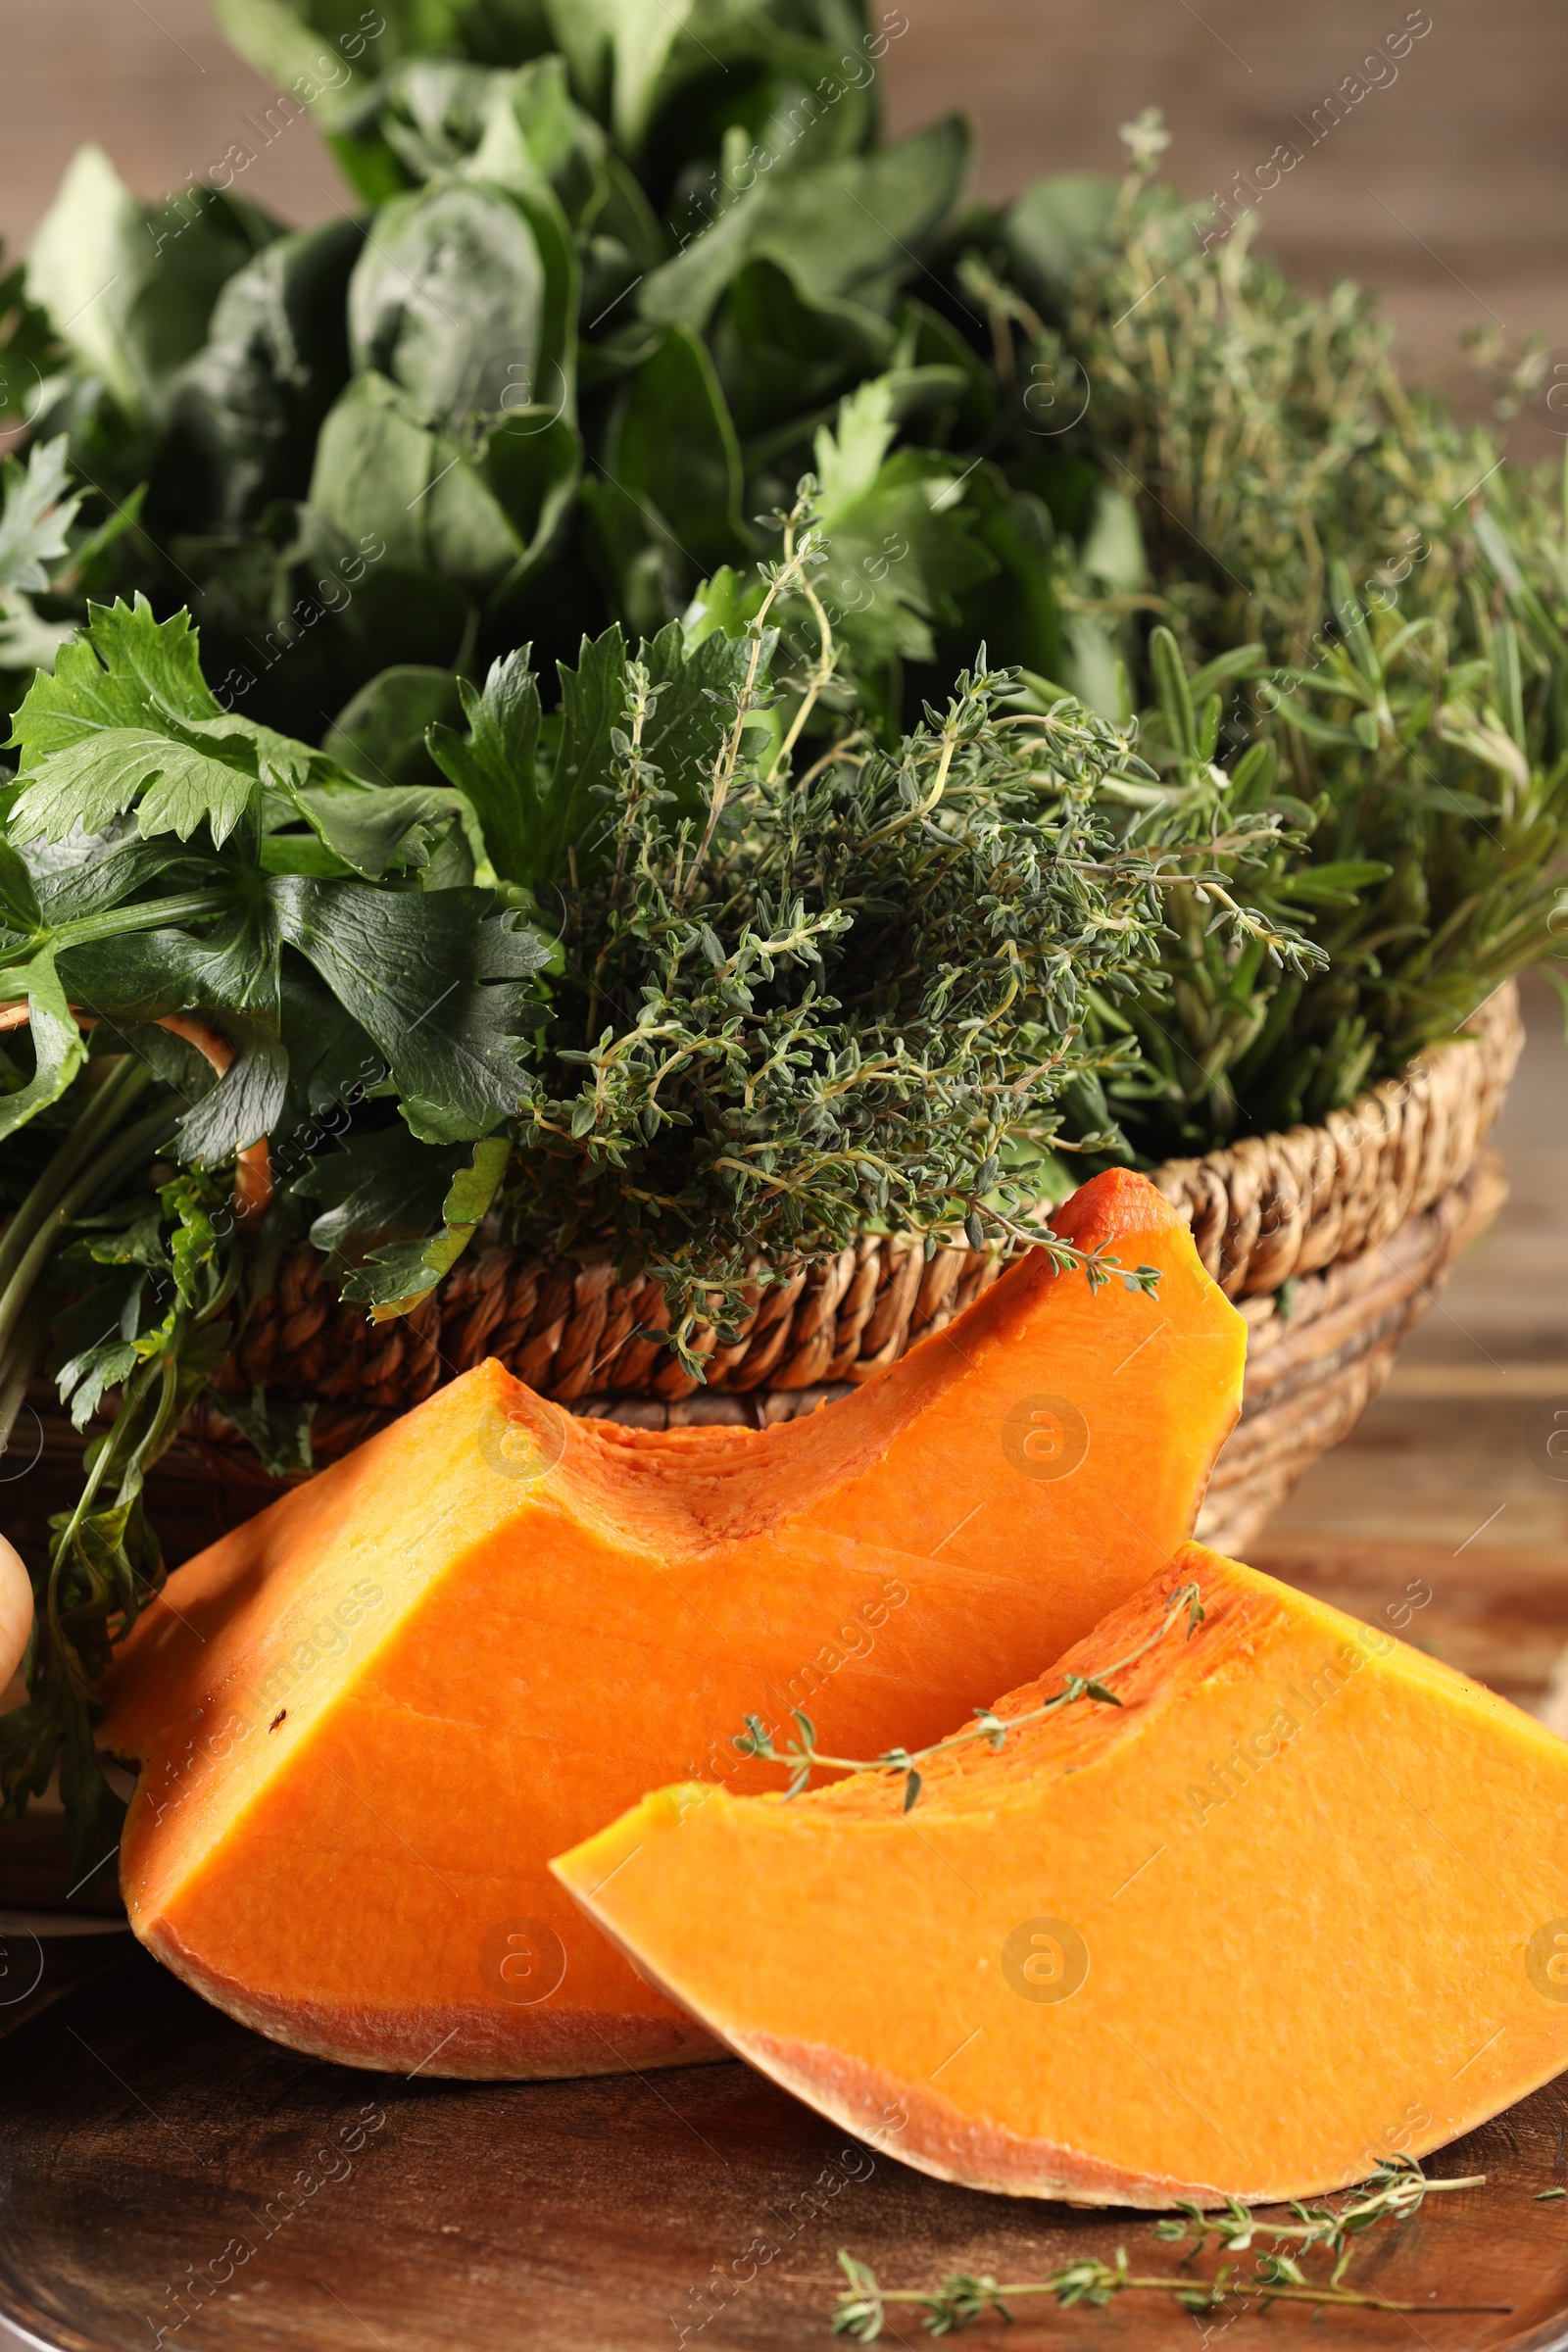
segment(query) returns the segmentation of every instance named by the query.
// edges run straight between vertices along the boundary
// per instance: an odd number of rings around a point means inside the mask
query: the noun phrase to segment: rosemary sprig
[[[1191,2242],[1193,2253],[1207,2250],[1246,2251],[1260,2232],[1272,2240],[1295,2239],[1302,2253],[1323,2246],[1340,2256],[1330,2281],[1338,2287],[1353,2250],[1353,2237],[1380,2221],[1402,2219],[1418,2210],[1428,2194],[1447,2192],[1484,2185],[1484,2175],[1431,2180],[1414,2160],[1396,2154],[1384,2160],[1363,2185],[1358,2196],[1339,2211],[1290,2200],[1291,2221],[1263,2220],[1256,2211],[1232,2198],[1223,2211],[1205,2214],[1197,2204],[1179,2203],[1183,2221],[1165,2220],[1156,2225],[1154,2234],[1161,2241],[1178,2244]]]
[[[1446,2304],[1382,2297],[1336,2285],[1308,2282],[1290,2256],[1263,2256],[1256,2278],[1242,2278],[1235,2265],[1224,2265],[1211,2281],[1193,2280],[1174,2274],[1140,2276],[1130,2271],[1125,2248],[1118,2248],[1114,2264],[1090,2255],[1068,2263],[1039,2280],[1002,2285],[993,2276],[954,2272],[934,2290],[882,2288],[869,2267],[841,2248],[837,2259],[850,2284],[838,2294],[831,2331],[867,2344],[881,2335],[889,2304],[916,2305],[923,2310],[923,2327],[935,2337],[962,2330],[991,2315],[1011,2322],[1010,2304],[1025,2297],[1050,2296],[1063,2307],[1104,2307],[1122,2292],[1167,2294],[1188,2311],[1218,2310],[1230,2298],[1256,2301],[1262,2309],[1278,2302],[1405,2313],[1507,2313],[1514,2307],[1500,2304]]]
[[[822,1753],[817,1747],[814,1724],[802,1709],[791,1710],[800,1735],[781,1752],[758,1716],[746,1716],[747,1732],[734,1736],[733,1744],[742,1755],[791,1766],[791,1777],[785,1797],[792,1798],[808,1785],[813,1767],[854,1773],[885,1771],[904,1777],[903,1812],[908,1813],[918,1801],[924,1782],[919,1767],[931,1758],[983,1739],[995,1752],[1001,1752],[1008,1734],[1045,1719],[1082,1698],[1116,1707],[1123,1703],[1107,1686],[1107,1678],[1125,1672],[1157,1645],[1184,1608],[1189,1618],[1188,1639],[1204,1618],[1200,1586],[1193,1581],[1179,1587],[1170,1594],[1160,1626],[1131,1652],[1093,1675],[1068,1675],[1060,1690],[1037,1707],[1005,1721],[988,1707],[977,1707],[975,1724],[920,1749],[893,1748],[874,1759],[850,1759]]]

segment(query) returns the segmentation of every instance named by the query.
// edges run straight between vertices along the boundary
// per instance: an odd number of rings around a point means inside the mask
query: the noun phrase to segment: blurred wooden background
[[[895,31],[882,67],[891,122],[898,129],[957,106],[972,115],[980,134],[980,188],[1000,196],[1050,171],[1118,168],[1117,125],[1152,103],[1163,109],[1174,139],[1166,161],[1174,180],[1197,196],[1228,188],[1290,140],[1305,152],[1263,208],[1263,239],[1303,280],[1319,285],[1348,272],[1385,291],[1418,371],[1472,407],[1480,397],[1455,347],[1458,330],[1473,323],[1568,344],[1568,149],[1560,125],[1568,82],[1568,9],[1558,0],[1321,0],[1310,10],[1280,0],[874,0],[873,11]],[[0,141],[0,231],[13,248],[26,241],[76,143],[94,137],[143,196],[161,195],[220,157],[272,91],[229,54],[203,0],[0,0],[4,141]],[[277,136],[236,185],[298,224],[325,217],[338,184],[331,162],[308,118]],[[1375,63],[1362,80],[1378,80],[1329,134],[1309,145],[1312,112],[1404,24],[1431,24],[1400,62]]]

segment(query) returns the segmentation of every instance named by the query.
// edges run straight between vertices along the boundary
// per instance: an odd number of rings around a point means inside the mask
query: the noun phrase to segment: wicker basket
[[[1200,1256],[1250,1326],[1243,1418],[1218,1461],[1199,1531],[1216,1545],[1242,1549],[1314,1458],[1345,1436],[1385,1378],[1402,1335],[1427,1310],[1456,1251],[1493,1217],[1505,1193],[1498,1162],[1484,1149],[1523,1043],[1516,990],[1508,983],[1480,1011],[1467,1033],[1323,1122],[1162,1167],[1153,1181],[1190,1218]],[[227,1378],[247,1394],[256,1384],[319,1402],[313,1435],[318,1459],[332,1459],[456,1374],[494,1354],[533,1388],[578,1411],[651,1427],[779,1421],[845,1395],[963,1309],[1002,1270],[994,1256],[944,1250],[929,1261],[905,1240],[869,1237],[780,1287],[758,1288],[750,1321],[732,1347],[699,1334],[709,1378],[699,1386],[658,1343],[634,1336],[662,1318],[658,1285],[617,1286],[609,1265],[553,1262],[493,1247],[474,1250],[431,1299],[405,1320],[376,1328],[333,1297],[314,1249],[296,1249],[247,1332]],[[188,1434],[223,1486],[265,1490],[270,1483],[238,1434],[211,1402],[195,1414]]]

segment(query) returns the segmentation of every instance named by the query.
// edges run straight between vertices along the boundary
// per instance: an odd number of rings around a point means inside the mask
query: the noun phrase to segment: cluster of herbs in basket
[[[1064,1177],[1055,1152],[1151,1160],[1330,1108],[1459,1023],[1505,974],[1544,957],[1568,860],[1568,532],[1546,485],[1500,487],[1491,444],[1400,388],[1366,304],[1297,296],[1236,237],[1205,252],[1187,209],[1152,179],[1158,127],[1135,124],[1123,182],[1048,181],[1003,212],[959,205],[968,143],[957,122],[884,143],[875,83],[892,33],[845,0],[713,7],[698,34],[628,0],[586,19],[555,0],[367,15],[356,31],[312,0],[222,0],[230,33],[326,122],[364,209],[298,235],[211,183],[144,209],[95,149],[74,163],[25,270],[0,283],[0,405],[34,435],[0,518],[0,655],[19,712],[0,947],[31,1023],[9,1038],[1,1130],[0,1424],[45,1348],[79,1422],[122,1396],[48,1572],[30,1706],[3,1734],[13,1804],[69,1736],[83,1804],[104,1805],[87,1740],[86,1687],[162,1574],[139,1487],[291,1239],[308,1230],[352,1297],[390,1314],[428,1295],[477,1228],[662,1277],[670,1340],[693,1369],[740,1311],[743,1282],[880,1226],[1005,1246]],[[224,1199],[234,1153],[269,1138],[275,1202],[242,1249]],[[310,1460],[307,1428],[265,1398],[224,1400],[273,1468]],[[223,1076],[158,1022],[196,1013],[228,1041]]]
[[[118,1390],[119,1415],[88,1446],[85,1489],[39,1564],[28,1702],[0,1719],[5,1802],[41,1790],[58,1758],[78,1848],[112,1838],[117,1805],[92,1757],[89,1690],[161,1582],[164,1562],[142,1507],[144,1479],[273,1275],[280,1249],[307,1230],[372,1312],[397,1315],[430,1293],[491,1209],[537,1245],[588,1247],[664,1273],[672,1345],[700,1372],[702,1324],[733,1312],[760,1252],[779,1266],[873,1224],[926,1235],[961,1222],[977,1247],[1021,1237],[1033,1188],[1002,1165],[1050,1149],[1067,1084],[1108,1058],[1086,1036],[1084,991],[1128,994],[1154,981],[1161,896],[1198,875],[1242,939],[1258,926],[1226,893],[1215,860],[1270,854],[1277,816],[1148,851],[1116,821],[1117,795],[1149,783],[1120,730],[1068,702],[1032,713],[1009,673],[976,673],[890,752],[851,725],[809,761],[801,748],[815,702],[833,685],[833,637],[812,581],[827,560],[806,481],[755,612],[730,635],[706,607],[628,653],[617,625],[584,650],[548,717],[524,652],[466,692],[466,729],[431,732],[440,786],[367,783],[320,751],[220,709],[204,680],[187,617],[159,622],[145,602],[102,608],[23,701],[0,855],[0,996],[26,1013],[0,1106],[10,1222],[0,1245],[0,1392],[12,1421],[44,1349],[79,1428]],[[810,678],[773,692],[774,611],[798,602],[820,617]],[[274,1466],[310,1455],[266,1397],[221,1400]],[[226,1204],[227,1169],[262,1138],[270,1150],[270,1204],[242,1218]],[[1152,1277],[1044,1236],[1058,1260],[1140,1286]],[[176,1028],[196,1012],[228,1049],[220,1075]],[[350,1105],[353,1133],[323,1152],[322,1125]],[[1271,951],[1293,965],[1311,952],[1281,933]]]
[[[1136,1039],[1138,1071],[1072,1102],[1083,1135],[1120,1124],[1122,1152],[1142,1164],[1335,1109],[1459,1023],[1510,972],[1546,957],[1567,864],[1562,688],[1568,560],[1560,486],[1497,465],[1493,441],[1400,385],[1373,306],[1347,286],[1316,302],[1153,179],[1158,122],[1129,124],[1126,178],[1047,180],[1002,211],[960,203],[967,138],[954,121],[891,144],[878,134],[878,77],[901,20],[831,0],[788,7],[717,0],[699,31],[628,4],[583,22],[565,5],[366,13],[358,31],[318,0],[224,0],[230,34],[327,126],[367,211],[292,236],[240,199],[242,158],[161,208],[139,208],[92,149],[72,168],[24,280],[10,280],[9,397],[47,432],[65,430],[98,528],[14,607],[0,659],[38,660],[94,593],[145,591],[161,614],[190,602],[218,698],[392,782],[434,782],[424,726],[461,723],[460,683],[526,642],[544,674],[612,621],[651,639],[715,577],[744,611],[771,550],[762,522],[815,463],[839,670],[808,737],[821,749],[850,712],[887,749],[950,696],[980,648],[1140,730],[1160,786],[1145,829],[1273,806],[1296,818],[1276,856],[1236,882],[1272,927],[1307,922],[1329,960],[1296,976],[1210,938],[1202,900],[1180,901],[1162,955],[1176,987],[1166,1005],[1092,1007],[1100,1033]],[[801,614],[785,643],[808,665],[813,632]]]

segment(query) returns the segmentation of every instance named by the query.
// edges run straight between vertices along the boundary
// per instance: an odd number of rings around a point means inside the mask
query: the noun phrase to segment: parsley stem
[[[209,888],[127,905],[63,922],[0,953],[0,995],[5,994],[7,969],[24,965],[46,946],[59,953],[73,946],[220,914],[235,905],[232,888]]]
[[[7,1284],[19,1261],[64,1193],[147,1082],[146,1066],[132,1059],[108,1075],[104,1084],[88,1096],[85,1109],[17,1209],[0,1241],[0,1290]]]
[[[234,906],[234,893],[231,888],[210,888],[128,905],[62,923],[52,937],[57,950],[100,939],[121,936],[134,931],[182,923],[220,913]]]
[[[38,1228],[0,1296],[0,1364],[4,1361],[22,1312],[38,1277],[63,1234],[96,1196],[135,1165],[173,1125],[176,1112],[172,1104],[156,1112],[125,1133],[102,1160],[94,1161],[61,1197]],[[150,1073],[139,1071],[145,1084]]]
[[[8,1449],[13,1430],[48,1331],[48,1301],[36,1291],[21,1315],[12,1346],[6,1350],[0,1371],[0,1455]]]

